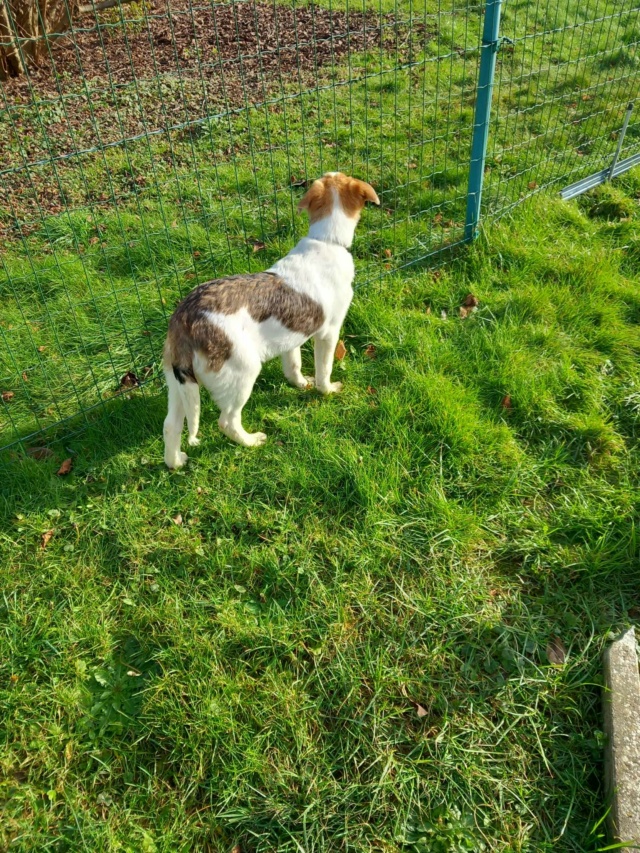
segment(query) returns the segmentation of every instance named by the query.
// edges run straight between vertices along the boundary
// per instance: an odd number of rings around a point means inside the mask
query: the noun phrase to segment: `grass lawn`
[[[2,849],[26,851],[414,851],[595,851],[607,844],[597,823],[603,817],[600,653],[611,632],[640,617],[638,552],[640,389],[640,176],[637,172],[574,204],[540,196],[439,270],[408,269],[358,291],[344,331],[348,354],[333,373],[345,383],[344,394],[328,400],[287,387],[276,364],[267,366],[245,411],[246,428],[267,431],[268,445],[255,451],[237,448],[218,433],[211,404],[205,405],[203,439],[185,470],[171,474],[161,465],[164,398],[159,382],[112,403],[107,415],[43,460],[1,455],[0,778]],[[462,320],[457,309],[470,291],[481,301],[477,313]],[[65,456],[75,464],[67,478],[54,475]]]

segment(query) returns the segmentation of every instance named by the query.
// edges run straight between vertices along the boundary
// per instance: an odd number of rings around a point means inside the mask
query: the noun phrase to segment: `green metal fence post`
[[[480,215],[485,162],[489,130],[491,107],[497,52],[500,44],[499,29],[502,0],[487,0],[484,21],[480,64],[475,111],[467,200],[467,207],[465,227],[465,240],[472,240],[476,237]]]

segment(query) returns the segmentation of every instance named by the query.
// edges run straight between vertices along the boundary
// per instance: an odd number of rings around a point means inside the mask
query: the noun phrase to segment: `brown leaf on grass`
[[[422,706],[418,703],[417,704],[417,715],[420,719],[428,715],[428,711]]]
[[[264,242],[260,241],[254,241],[253,246],[253,252],[256,253],[260,251],[265,249],[266,245]]]
[[[537,182],[535,181],[530,181],[527,186],[529,190],[533,190],[537,188],[538,186]]]
[[[390,258],[392,257],[392,250],[388,248],[384,250],[384,253],[385,257]]]
[[[239,845],[235,845],[230,852],[231,853],[242,853],[242,849],[240,845],[238,844]]]
[[[28,376],[26,372],[23,372],[22,374],[22,378],[25,383],[29,381],[28,378]]]
[[[73,462],[71,458],[68,458],[63,461],[57,473],[58,476],[63,476],[68,475],[71,471],[73,467]]]
[[[43,533],[41,537],[41,546],[40,546],[42,550],[46,548],[49,542],[54,534],[54,530],[50,529]]]
[[[46,347],[42,345],[38,347],[38,351],[39,353],[43,353],[46,351]]]
[[[53,451],[46,447],[31,447],[26,450],[27,455],[36,460],[41,461],[49,458],[53,456]]]
[[[143,379],[147,379],[153,372],[153,365],[147,365],[143,367],[142,372]]]
[[[307,187],[308,181],[304,178],[298,178],[292,175],[290,179],[290,183],[291,187]]]
[[[100,239],[98,236],[92,236],[89,241],[90,245],[94,245],[98,243]]]
[[[377,353],[375,345],[369,344],[364,351],[364,355],[369,358],[371,359],[375,359]]]
[[[460,306],[459,311],[459,312],[461,319],[466,319],[472,311],[472,309],[464,306]]]
[[[177,515],[172,518],[173,523],[177,525],[177,526],[181,526],[183,524],[183,520],[182,516],[179,512]]]
[[[564,664],[566,657],[566,649],[562,639],[556,636],[551,638],[546,648],[547,657],[550,663],[557,666]]]
[[[474,295],[470,293],[466,297],[463,303],[462,303],[464,307],[470,308],[474,308],[478,306],[479,302],[478,298]]]
[[[373,387],[372,386],[368,386],[366,390],[367,390],[367,393],[371,395],[375,395],[377,394],[377,390]]]
[[[14,392],[10,391],[4,391],[1,395],[2,399],[4,402],[8,402],[13,399],[15,395]]]
[[[432,307],[428,306],[426,308],[426,314],[429,315],[432,313],[431,308]]]
[[[335,359],[339,361],[343,360],[346,354],[346,348],[343,341],[341,339],[336,346],[335,355]]]
[[[134,372],[130,371],[121,377],[120,382],[120,388],[129,388],[138,387],[140,384],[140,380]]]
[[[501,407],[508,410],[512,409],[512,403],[510,395],[505,395],[501,401]]]

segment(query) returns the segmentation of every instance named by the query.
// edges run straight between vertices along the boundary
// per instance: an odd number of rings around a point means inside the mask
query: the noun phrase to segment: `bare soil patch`
[[[125,23],[101,18],[97,27],[95,14],[77,20],[75,31],[53,42],[49,60],[25,77],[3,81],[3,107],[0,111],[0,160],[4,174],[0,188],[0,235],[8,236],[27,209],[30,220],[68,208],[70,200],[61,189],[59,175],[74,164],[73,155],[151,133],[197,124],[201,118],[266,102],[348,78],[345,61],[350,56],[373,51],[405,61],[432,36],[422,25],[409,26],[391,16],[329,10],[312,5],[304,8],[254,2],[215,6],[194,6],[183,0],[155,3],[147,14]],[[47,163],[68,155],[53,170]],[[41,164],[26,173],[25,164]]]

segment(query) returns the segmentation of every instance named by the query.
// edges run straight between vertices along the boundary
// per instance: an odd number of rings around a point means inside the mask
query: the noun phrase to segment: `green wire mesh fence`
[[[184,0],[142,0],[102,11],[70,10],[71,26],[44,39],[45,54],[36,67],[25,58],[26,73],[1,81],[0,124],[0,450],[20,442],[36,445],[53,433],[65,435],[119,393],[155,379],[168,315],[181,295],[200,282],[229,273],[261,269],[286,252],[305,228],[294,208],[306,182],[328,170],[344,170],[372,182],[382,199],[381,210],[369,211],[354,248],[360,285],[436,256],[464,241],[469,169],[484,169],[483,216],[496,217],[543,187],[557,187],[598,170],[613,156],[628,101],[636,97],[640,63],[640,8],[614,0],[509,0],[504,4],[493,101],[493,114],[486,165],[471,159],[485,5],[449,0],[317,0],[235,0],[219,3]],[[636,113],[629,124],[621,155],[639,151],[640,124]],[[27,41],[14,26],[11,42],[19,47]]]

